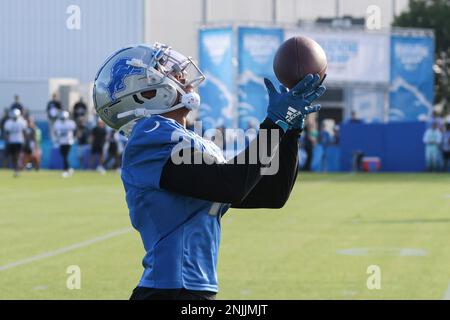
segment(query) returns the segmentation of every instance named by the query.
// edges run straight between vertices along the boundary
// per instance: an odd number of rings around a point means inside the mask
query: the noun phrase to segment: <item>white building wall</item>
[[[106,57],[114,50],[130,43],[143,42],[143,0],[1,0],[0,8],[0,80],[26,80],[47,79],[52,77],[65,78],[77,78],[83,82],[92,81],[99,66]],[[68,30],[66,22],[70,15],[66,12],[69,5],[77,5],[80,9],[80,30]]]
[[[202,23],[202,6],[205,1],[207,22],[216,24],[233,22],[247,24],[271,23],[273,0],[85,0],[1,0],[0,5],[0,103],[0,108],[9,106],[15,93],[21,94],[25,105],[33,110],[41,110],[44,95],[49,96],[49,92],[42,93],[45,84],[52,78],[67,78],[78,79],[82,85],[92,81],[99,66],[110,53],[119,48],[132,43],[160,41],[168,44],[185,54],[197,57],[198,28]],[[276,12],[277,22],[281,24],[294,24],[300,19],[313,20],[319,17],[334,17],[337,10],[339,15],[364,16],[368,5],[377,5],[381,8],[382,27],[388,27],[392,21],[394,1],[398,13],[408,6],[408,0],[276,0]],[[66,9],[71,5],[76,5],[81,9],[81,30],[70,30],[65,26],[69,15]]]
[[[169,44],[176,49],[188,55],[197,57],[197,30],[202,21],[202,10],[203,0],[145,0],[145,12],[146,22],[144,38],[146,42],[160,41]],[[368,6],[375,5],[380,8],[382,29],[391,26],[394,13],[394,4],[397,15],[408,6],[409,0],[276,0],[276,12],[277,22],[281,24],[295,24],[299,19],[308,20],[314,20],[319,17],[334,17],[337,12],[339,16],[350,15],[356,17],[364,17]],[[216,24],[233,22],[250,23],[272,23],[272,0],[206,0],[206,14],[208,23]]]

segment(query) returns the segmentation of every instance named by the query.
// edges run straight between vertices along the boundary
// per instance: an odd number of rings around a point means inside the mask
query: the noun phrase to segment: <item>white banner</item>
[[[326,53],[328,61],[327,81],[389,83],[390,55],[390,42],[389,35],[385,34],[380,34],[348,31],[344,32],[317,31],[305,30],[287,30],[285,35],[287,40],[294,36],[306,36],[312,38],[322,46]]]
[[[383,90],[360,88],[354,88],[349,91],[349,102],[351,106],[351,110],[356,112],[357,117],[364,120],[365,123],[380,123],[384,122],[385,118],[385,108],[386,94]]]

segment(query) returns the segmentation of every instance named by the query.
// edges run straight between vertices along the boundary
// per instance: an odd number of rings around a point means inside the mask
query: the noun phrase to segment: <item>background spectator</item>
[[[86,117],[88,109],[86,104],[84,102],[82,97],[80,97],[79,101],[74,105],[73,110],[73,117],[74,121],[78,124],[81,119]]]
[[[439,130],[443,131],[444,129],[444,120],[440,112],[436,111],[433,111],[428,121],[429,127],[432,127],[433,124],[436,123]]]
[[[20,99],[19,95],[15,95],[14,97],[14,101],[10,107],[10,110],[18,109],[23,116],[24,113],[24,108],[21,102],[20,103]]]
[[[71,147],[74,142],[74,131],[76,130],[76,126],[74,121],[70,119],[69,111],[62,111],[59,119],[55,121],[54,125],[54,129],[57,140],[63,160],[64,167],[62,175],[65,178],[69,177],[73,172],[69,166],[68,156],[70,152]]]
[[[98,119],[96,127],[93,128],[90,138],[91,142],[91,146],[90,167],[92,168],[96,159],[98,158],[98,164],[97,169],[101,174],[105,173],[104,165],[104,161],[103,150],[106,140],[107,133],[105,125],[101,119]]]
[[[0,139],[5,139],[5,137],[4,126],[6,122],[9,118],[9,109],[5,107],[3,115],[0,121]]]
[[[305,126],[303,133],[301,137],[301,144],[306,154],[306,158],[304,166],[302,169],[304,171],[311,171],[311,166],[313,157],[314,141],[310,127],[311,126],[307,123]]]
[[[114,130],[110,130],[107,135],[107,148],[106,146],[107,154],[106,159],[104,163],[106,168],[110,168],[116,170],[120,167],[120,161],[119,144],[118,133]]]
[[[332,144],[335,145],[339,145],[340,141],[340,126],[338,125],[334,125],[333,129]]]
[[[13,166],[14,173],[14,177],[18,177],[20,168],[19,161],[20,154],[22,150],[23,145],[25,141],[25,132],[27,125],[25,121],[21,116],[20,109],[15,108],[10,111],[9,119],[6,122],[4,127],[5,131],[5,135],[7,144],[7,154],[11,159]]]
[[[423,137],[423,142],[426,146],[425,152],[427,171],[439,171],[440,157],[441,157],[440,152],[440,147],[442,140],[442,134],[438,126],[439,126],[437,122],[433,122],[431,127],[426,130]]]
[[[325,172],[327,171],[328,153],[328,148],[331,144],[332,143],[332,139],[331,135],[327,130],[325,122],[322,122],[321,129],[319,135],[319,142],[322,148],[321,166],[321,170]]]
[[[351,123],[362,123],[361,119],[358,118],[356,111],[352,110],[354,111],[351,111],[351,117],[349,121]]]
[[[27,123],[27,127],[25,131],[24,157],[23,163],[25,168],[34,168],[37,172],[40,168],[41,156],[40,141],[41,143],[41,133],[40,129],[36,126],[33,118],[28,116]]]
[[[88,152],[90,148],[89,142],[90,130],[87,125],[86,120],[83,116],[78,120],[76,132],[77,146],[77,156],[79,161],[80,167],[81,168],[85,168],[84,162],[84,158],[87,153],[88,155]]]
[[[56,142],[56,138],[54,130],[54,124],[60,114],[60,113],[63,109],[61,103],[57,98],[57,94],[55,93],[54,93],[51,100],[47,103],[46,111],[48,120],[49,130],[51,138],[54,143]]]
[[[450,120],[448,120],[445,126],[445,131],[443,135],[442,146],[444,165],[444,171],[448,172],[449,167],[450,157]]]

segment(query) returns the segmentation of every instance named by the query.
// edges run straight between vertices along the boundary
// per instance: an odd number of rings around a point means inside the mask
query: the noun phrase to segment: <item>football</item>
[[[290,89],[292,88],[302,79],[308,74],[319,74],[322,80],[323,81],[327,68],[327,60],[326,55],[322,47],[317,42],[310,38],[303,36],[297,36],[287,40],[280,46],[275,55],[273,63],[273,70],[278,80],[286,87]]]

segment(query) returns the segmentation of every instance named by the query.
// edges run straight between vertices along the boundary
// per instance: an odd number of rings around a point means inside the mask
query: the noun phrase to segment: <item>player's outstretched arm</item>
[[[267,155],[267,159],[273,158],[278,148],[284,133],[279,126],[275,124],[267,118],[260,126],[260,132],[247,148],[227,163],[216,163],[215,159],[211,156],[195,149],[186,149],[181,151],[190,155],[190,163],[175,164],[171,157],[167,161],[163,168],[160,180],[160,187],[167,190],[195,198],[216,202],[225,203],[239,203],[244,199],[261,179],[264,175],[263,170],[269,163],[259,157],[262,154]],[[267,139],[260,139],[261,130],[266,130]],[[196,163],[195,159],[203,159],[202,163]],[[249,161],[256,153],[257,157]]]
[[[269,105],[277,100],[284,100],[284,103],[291,104],[292,96],[302,96],[302,99],[297,99],[294,105],[300,102],[300,110],[286,121],[290,124],[290,130],[286,134],[281,143],[277,155],[274,157],[279,160],[279,169],[276,175],[265,176],[241,202],[232,205],[236,208],[282,208],[287,201],[289,197],[296,180],[298,172],[298,139],[304,127],[305,119],[307,114],[318,111],[321,105],[309,106],[309,104],[322,95],[326,91],[325,87],[320,85],[320,77],[317,75],[309,75],[290,91],[281,84],[279,94],[275,89],[272,83],[267,79],[265,79],[266,85],[269,95]]]
[[[298,142],[301,130],[291,130],[286,133],[281,142],[275,158],[279,160],[279,171],[274,175],[270,175],[264,176],[244,199],[237,203],[232,204],[232,208],[279,208],[283,207],[289,198],[297,177],[298,171]]]
[[[259,128],[268,131],[266,136],[270,139],[260,139],[261,131],[255,140],[250,143],[249,147],[233,159],[231,163],[221,164],[216,163],[212,158],[195,165],[195,158],[209,158],[207,154],[196,155],[201,152],[194,149],[183,150],[191,155],[191,163],[177,164],[173,163],[172,159],[168,160],[163,169],[160,181],[160,186],[165,189],[192,197],[216,202],[229,203],[242,207],[281,207],[286,201],[291,191],[296,175],[293,168],[296,168],[297,158],[297,141],[291,140],[290,149],[291,157],[283,158],[290,163],[281,166],[281,173],[278,167],[277,177],[268,180],[255,190],[255,194],[245,201],[264,176],[261,169],[268,164],[261,161],[259,155],[270,155],[271,160],[279,146],[282,137],[290,130],[298,131],[302,129],[306,115],[320,109],[319,105],[311,106],[311,103],[325,92],[325,87],[319,85],[320,77],[316,75],[308,75],[290,91],[282,87],[279,93],[267,78],[265,81],[269,96],[268,116]],[[259,197],[267,193],[274,192],[277,188],[282,191],[276,196],[268,197],[266,202],[256,202]],[[277,141],[271,141],[273,130],[277,130]],[[254,150],[258,150],[256,161],[247,161],[255,154]],[[282,179],[284,187],[280,188]],[[242,163],[240,159],[248,160]]]

